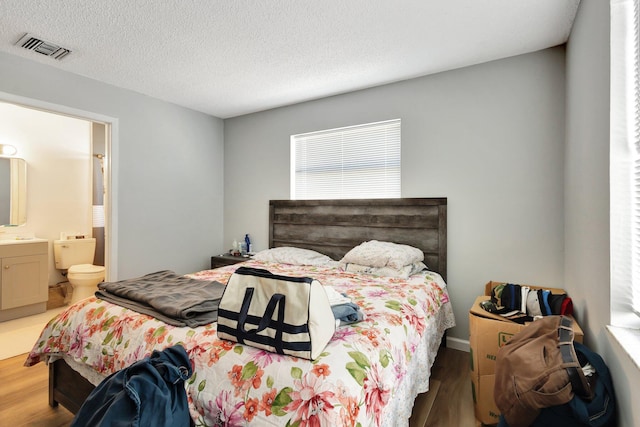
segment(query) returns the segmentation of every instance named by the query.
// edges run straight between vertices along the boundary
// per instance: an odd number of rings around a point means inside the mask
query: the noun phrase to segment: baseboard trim
[[[470,345],[468,340],[464,340],[452,337],[447,337],[446,340],[446,344],[448,348],[451,348],[457,350],[468,352],[470,351]]]

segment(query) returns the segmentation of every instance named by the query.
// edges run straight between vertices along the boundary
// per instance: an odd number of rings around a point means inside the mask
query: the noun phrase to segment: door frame
[[[118,186],[118,179],[117,169],[119,124],[117,118],[98,113],[69,107],[32,98],[25,97],[0,91],[0,101],[28,108],[98,123],[105,125],[105,146],[104,177],[105,193],[104,197],[105,221],[105,280],[110,281],[117,280],[117,276],[118,218],[117,194]]]

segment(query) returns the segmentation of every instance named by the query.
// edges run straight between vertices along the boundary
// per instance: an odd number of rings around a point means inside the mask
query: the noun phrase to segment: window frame
[[[638,0],[623,0],[611,2],[611,65],[610,160],[610,227],[611,285],[610,289],[611,305],[611,326],[640,330],[640,205],[640,105],[640,77],[638,48],[639,44]]]
[[[385,198],[401,198],[401,118],[393,119],[291,135],[290,140],[290,199],[295,200],[332,199]],[[315,176],[322,179],[311,181],[312,191],[301,192],[299,182],[304,173],[303,179]],[[314,160],[307,165],[305,154],[301,154],[302,149],[310,151],[310,157]],[[321,148],[333,145],[333,150],[326,151]],[[363,141],[372,144],[370,147],[362,144]],[[310,144],[301,149],[301,144]],[[363,188],[363,180],[367,183]],[[322,154],[321,159],[316,156]]]

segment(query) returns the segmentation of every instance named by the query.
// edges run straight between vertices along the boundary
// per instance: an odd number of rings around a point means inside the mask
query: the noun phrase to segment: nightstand
[[[228,254],[220,254],[222,255],[212,256],[211,259],[211,269],[213,269],[230,265],[249,260],[251,258],[247,256],[235,256]]]

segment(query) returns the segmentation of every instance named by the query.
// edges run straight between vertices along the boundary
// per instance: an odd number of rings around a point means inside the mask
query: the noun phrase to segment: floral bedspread
[[[121,369],[159,349],[180,343],[187,350],[195,373],[185,384],[192,418],[197,426],[281,425],[286,426],[352,426],[407,425],[415,394],[428,390],[428,377],[443,331],[455,324],[445,284],[437,273],[425,272],[406,279],[374,277],[325,267],[308,267],[248,261],[241,264],[195,273],[189,276],[225,283],[239,265],[259,267],[283,275],[313,277],[345,294],[363,309],[366,318],[361,322],[339,327],[321,356],[312,361],[276,354],[216,338],[216,323],[194,328],[170,326],[149,316],[91,297],[72,306],[49,322],[28,356],[25,365],[30,366],[53,357],[64,356],[86,365],[104,376]]]

